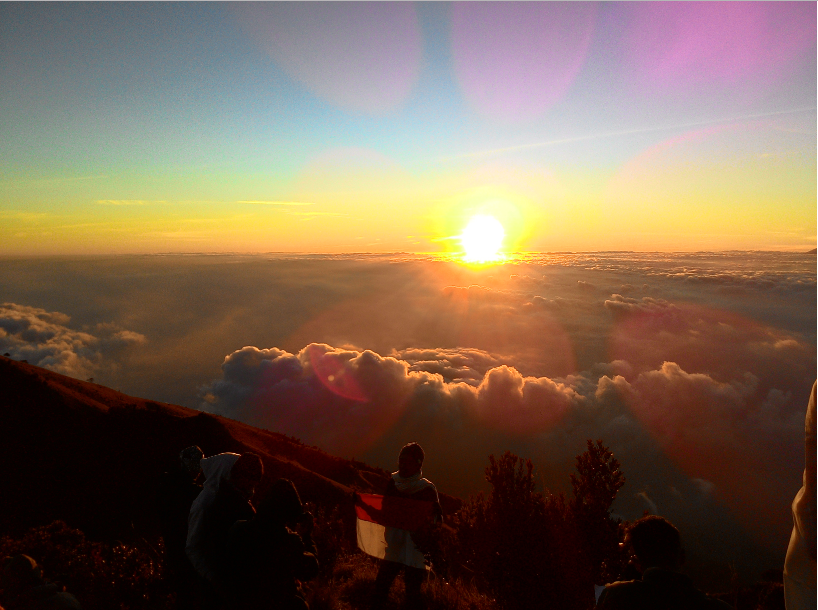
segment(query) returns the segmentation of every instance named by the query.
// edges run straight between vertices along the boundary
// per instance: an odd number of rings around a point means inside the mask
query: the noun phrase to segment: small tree
[[[507,452],[498,458],[490,456],[485,475],[492,488],[488,495],[480,494],[469,499],[454,522],[456,537],[456,553],[451,565],[461,567],[460,576],[473,577],[507,610],[535,608],[569,610],[583,608],[577,585],[577,549],[572,514],[563,496],[537,493],[532,461]]]
[[[619,546],[621,529],[621,520],[612,518],[609,512],[619,490],[625,483],[625,478],[620,469],[620,464],[611,451],[599,439],[595,443],[588,438],[587,450],[576,458],[576,475],[572,474],[570,478],[573,490],[573,497],[570,504],[581,538],[582,553],[589,578],[593,583],[600,584],[616,579],[619,575],[619,566],[623,563]]]
[[[491,456],[484,475],[492,490],[486,495],[480,494],[471,498],[452,522],[454,535],[446,543],[447,556],[455,576],[471,578],[494,597],[507,610],[539,609],[584,610],[593,606],[593,584],[620,570],[619,521],[610,518],[609,509],[624,481],[618,462],[601,442],[588,441],[588,450],[577,458],[577,473],[570,476],[574,494],[568,501],[563,494],[537,492],[532,461],[507,452],[498,458]]]
[[[486,469],[486,479],[492,487],[488,500],[487,512],[495,535],[494,546],[495,550],[488,568],[488,579],[493,583],[496,594],[506,608],[521,608],[542,607],[543,580],[547,577],[544,568],[549,554],[546,539],[543,496],[536,492],[536,485],[533,473],[533,462],[529,459],[523,459],[507,451],[499,459],[489,456],[489,465]]]
[[[542,502],[542,495],[536,492],[536,485],[533,474],[533,462],[529,459],[522,459],[507,450],[498,460],[493,455],[489,455],[489,465],[485,471],[485,478],[492,488],[489,498],[490,509],[500,522],[511,524],[512,521],[527,521],[540,511],[540,506]]]
[[[599,439],[595,443],[588,438],[587,443],[588,449],[576,458],[576,465],[577,475],[571,474],[570,478],[572,485],[574,498],[572,504],[575,509],[599,514],[608,513],[619,490],[625,483],[625,478],[620,469],[620,464],[611,451]]]

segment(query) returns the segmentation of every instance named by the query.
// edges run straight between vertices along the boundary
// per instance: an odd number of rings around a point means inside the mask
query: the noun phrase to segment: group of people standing
[[[167,565],[178,590],[178,608],[200,607],[205,610],[277,608],[283,610],[309,610],[300,583],[318,574],[318,561],[312,537],[313,519],[304,509],[297,491],[291,481],[279,478],[254,508],[251,499],[263,475],[263,464],[256,454],[221,453],[205,459],[197,446],[181,451],[178,471],[165,473],[160,493],[164,508],[163,534],[165,538]],[[678,530],[663,517],[651,516],[637,520],[629,529],[625,542],[634,552],[642,573],[636,580],[613,583],[598,589],[598,610],[632,610],[660,608],[712,609],[727,608],[727,604],[705,596],[679,571],[685,557]],[[815,385],[807,414],[806,468],[803,488],[793,505],[796,524],[785,570],[787,609],[815,608],[815,470]],[[383,532],[381,561],[374,588],[372,609],[381,610],[387,606],[389,591],[399,572],[404,571],[407,608],[422,608],[421,588],[427,569],[411,532],[388,526]],[[419,500],[432,505],[431,520],[443,521],[437,491],[430,481],[422,477],[423,449],[415,442],[402,447],[398,460],[398,471],[393,473],[384,492],[384,506],[390,497]]]
[[[177,608],[200,608],[204,610],[280,608],[284,610],[304,610],[308,607],[299,583],[317,576],[318,568],[315,545],[312,540],[313,518],[304,508],[295,486],[288,479],[278,479],[254,505],[252,500],[264,473],[262,460],[254,453],[223,453],[205,458],[198,447],[189,447],[181,452],[178,468],[164,473],[159,488],[161,525],[166,551],[166,568],[177,594]]]
[[[314,517],[305,510],[295,486],[288,479],[278,479],[254,504],[254,496],[264,474],[262,459],[254,454],[221,453],[206,458],[199,447],[193,446],[181,451],[177,465],[163,474],[159,484],[158,501],[168,577],[177,594],[176,605],[178,609],[229,610],[262,610],[266,608],[281,610],[309,610],[301,583],[317,576],[319,566],[313,535]],[[406,586],[406,604],[408,608],[422,608],[420,590],[427,571],[422,561],[407,561],[417,549],[411,533],[395,528],[387,528],[388,547],[400,556],[385,557],[381,560],[372,601],[373,609],[384,608],[392,583],[403,569]],[[384,497],[398,497],[431,503],[431,521],[440,523],[442,516],[437,490],[432,482],[422,477],[423,450],[418,443],[409,443],[399,452],[397,472],[393,473],[384,492]]]
[[[158,501],[168,577],[177,593],[177,609],[228,610],[309,610],[301,584],[318,575],[319,565],[313,537],[314,517],[305,510],[294,483],[286,479],[277,479],[255,503],[255,492],[264,474],[263,462],[256,454],[222,453],[205,458],[199,446],[191,446],[180,452],[178,466],[162,474],[158,492]],[[426,574],[426,568],[410,531],[387,527],[385,542],[392,555],[382,557],[372,600],[373,610],[385,608],[391,586],[400,572],[404,571],[406,606],[412,609],[422,608],[421,586]],[[400,451],[397,472],[393,473],[383,495],[431,503],[430,522],[441,523],[442,513],[435,485],[422,477],[423,450],[418,443],[409,443]]]

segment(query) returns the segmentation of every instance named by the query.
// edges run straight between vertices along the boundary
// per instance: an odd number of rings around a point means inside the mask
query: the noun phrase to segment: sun
[[[499,253],[505,234],[503,226],[495,217],[488,215],[474,215],[460,235],[460,240],[465,252],[464,260],[468,262],[485,263],[499,260],[503,257]]]

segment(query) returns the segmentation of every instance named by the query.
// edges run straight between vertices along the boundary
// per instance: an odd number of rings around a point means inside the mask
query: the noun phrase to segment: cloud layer
[[[310,344],[295,355],[276,348],[264,349],[248,346],[227,356],[222,366],[223,378],[204,387],[201,408],[289,434],[338,454],[362,455],[404,418],[414,419],[418,401],[436,406],[425,410],[424,417],[450,417],[509,433],[525,435],[546,430],[557,424],[572,404],[582,399],[572,388],[548,378],[523,377],[515,368],[497,362],[491,355],[479,350],[428,350],[409,349],[384,357],[370,350],[354,351],[322,344]]]
[[[722,503],[747,530],[758,533],[758,543],[768,543],[763,531],[781,533],[788,525],[789,514],[778,506],[798,480],[800,447],[796,440],[803,431],[803,405],[793,403],[791,392],[769,387],[750,371],[722,381],[715,373],[690,372],[667,360],[655,368],[640,368],[625,360],[597,364],[592,369],[561,378],[526,376],[488,353],[473,349],[407,349],[383,356],[369,350],[359,351],[312,343],[295,354],[275,348],[244,347],[224,358],[223,377],[202,388],[202,409],[295,436],[339,455],[363,457],[388,466],[402,443],[416,439],[427,449],[428,464],[442,488],[463,493],[476,487],[487,455],[508,448],[539,459],[540,464],[568,464],[587,438],[602,438],[614,448],[631,476],[652,479],[663,489],[631,491],[630,509],[654,509],[658,501],[678,507],[707,500]],[[669,460],[668,467],[677,471],[675,478],[651,472],[653,459]],[[688,486],[688,499],[684,502],[679,487]]]
[[[730,563],[746,573],[780,564],[791,526],[789,505],[801,481],[804,409],[816,371],[816,282],[815,255],[776,253],[612,253],[529,254],[504,265],[475,268],[436,258],[408,255],[324,255],[279,257],[167,256],[35,261],[7,260],[0,268],[4,299],[18,304],[4,308],[4,350],[33,362],[47,362],[138,396],[209,410],[288,434],[333,452],[392,469],[400,445],[415,439],[428,450],[424,471],[445,492],[466,495],[482,488],[487,456],[509,450],[534,460],[542,486],[566,490],[568,475],[587,438],[600,438],[616,452],[628,480],[614,509],[627,519],[655,509],[695,535],[701,555]]]
[[[115,367],[114,358],[130,346],[146,343],[146,338],[141,334],[120,328],[116,324],[102,323],[95,325],[92,329],[78,330],[67,327],[71,317],[59,312],[49,312],[44,309],[4,302],[0,307],[0,351],[14,359],[21,360],[76,378],[86,378],[103,368]]]

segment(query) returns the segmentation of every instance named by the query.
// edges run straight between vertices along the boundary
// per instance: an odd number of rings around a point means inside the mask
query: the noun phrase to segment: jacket
[[[727,610],[731,607],[719,600],[712,599],[696,588],[688,577],[678,572],[656,567],[645,570],[641,580],[618,582],[608,585],[602,593],[596,606],[597,610]]]
[[[203,488],[192,504],[188,520],[188,531],[185,550],[188,557],[196,572],[204,578],[211,581],[217,578],[217,568],[213,565],[208,549],[205,516],[214,503],[218,491],[222,484],[228,480],[232,467],[240,456],[234,453],[223,453],[206,458],[201,461],[202,472],[205,477]]]

